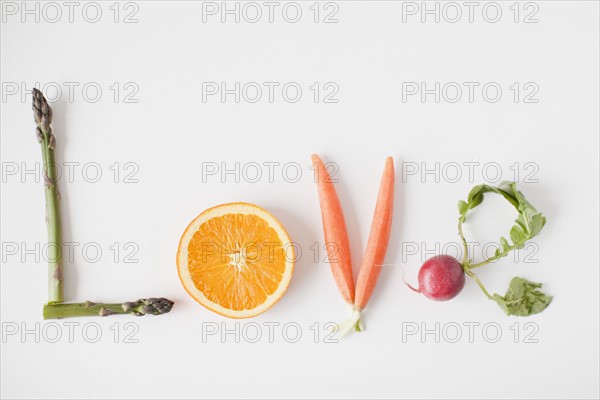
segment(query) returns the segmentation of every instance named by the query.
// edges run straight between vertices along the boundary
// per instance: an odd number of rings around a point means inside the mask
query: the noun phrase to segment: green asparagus
[[[149,315],[161,315],[170,312],[173,306],[174,302],[165,298],[154,298],[140,299],[134,302],[114,303],[96,303],[88,301],[81,303],[63,303],[63,282],[61,225],[57,171],[54,153],[56,140],[51,127],[52,117],[52,110],[41,92],[33,88],[33,103],[34,119],[37,126],[36,131],[37,138],[42,148],[43,166],[46,206],[46,218],[48,234],[48,259],[49,263],[48,280],[49,285],[48,300],[43,309],[43,315],[45,319],[76,317],[87,316],[106,316],[120,314],[130,314],[138,316]]]
[[[140,299],[134,302],[97,304],[93,302],[87,301],[83,303],[60,303],[46,304],[43,311],[45,319],[64,318],[87,316],[108,316],[116,314],[130,314],[138,316],[151,315],[159,315],[167,313],[171,310],[174,303],[168,299],[162,298],[150,298],[146,299]]]

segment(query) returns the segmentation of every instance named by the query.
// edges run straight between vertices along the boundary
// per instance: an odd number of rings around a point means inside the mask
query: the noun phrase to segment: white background
[[[3,5],[1,49],[2,98],[1,129],[2,186],[1,351],[1,395],[6,398],[329,397],[476,398],[595,398],[599,397],[598,129],[598,2],[537,1],[537,23],[523,23],[523,18],[535,9],[521,5],[517,24],[510,3],[499,3],[503,14],[497,24],[485,21],[480,3],[469,23],[466,6],[458,23],[404,14],[402,2],[337,1],[337,23],[323,23],[324,4],[317,24],[309,1],[300,3],[303,15],[298,23],[285,22],[279,5],[270,24],[265,6],[261,22],[221,23],[219,14],[203,19],[201,2],[137,2],[131,7],[120,4],[117,24],[111,2],[101,3],[102,16],[96,24],[83,19],[81,2],[69,23],[67,7],[58,2],[63,18],[52,24],[56,11],[40,4],[40,21]],[[303,251],[287,293],[271,311],[237,326],[245,334],[237,344],[234,335],[202,337],[208,326],[236,330],[235,322],[209,312],[187,296],[176,275],[175,256],[179,238],[189,221],[209,206],[232,201],[249,201],[265,207],[280,219]],[[515,260],[512,256],[478,271],[490,291],[503,293],[515,274],[542,283],[555,300],[544,313],[530,318],[508,317],[469,280],[461,295],[448,303],[435,303],[406,289],[401,274],[414,283],[422,260],[458,241],[456,204],[477,182],[495,182],[498,164],[503,179],[518,179],[521,190],[549,219],[531,251]],[[337,188],[345,210],[356,272],[363,253],[385,156],[392,155],[396,161],[397,195],[394,224],[385,268],[364,317],[367,331],[327,344],[323,324],[347,318],[348,312],[325,263],[313,261],[312,244],[323,242],[319,208],[309,160],[313,151],[339,166]],[[80,243],[65,268],[66,301],[121,301],[160,295],[177,301],[168,316],[79,319],[70,344],[67,320],[50,325],[40,318],[46,297],[46,263],[23,251],[45,241],[43,183],[21,172],[42,160],[34,132],[29,91],[38,82],[53,101],[58,163],[77,162],[71,181],[60,180],[65,241]],[[516,214],[503,201],[490,196],[465,227],[469,240],[486,243],[506,234]],[[255,104],[212,96],[202,102],[203,82],[281,83],[271,104],[266,94]],[[465,89],[459,102],[410,96],[403,102],[403,82],[480,83],[472,103]],[[202,176],[203,162],[231,168],[278,161],[272,183],[265,167],[258,183],[228,175]],[[337,83],[336,103],[314,102],[311,84]],[[296,81],[304,91],[298,103],[288,103],[281,95],[281,85]],[[495,81],[504,91],[496,104],[482,98],[481,86]],[[296,323],[303,330],[299,341],[291,344],[281,330],[285,323]],[[434,169],[437,161],[441,177],[401,174],[413,166]],[[440,336],[407,335],[410,326],[434,330],[438,322]],[[98,262],[81,250],[86,243],[97,243],[103,254]],[[128,241],[138,244],[137,263],[124,263]],[[537,84],[536,103],[523,102],[527,82]],[[127,162],[137,164],[136,183],[124,183]],[[282,166],[298,162],[303,176],[295,183],[293,169],[282,175]],[[92,88],[84,98],[81,87],[91,82],[103,89],[97,102]],[[249,342],[256,322],[263,332],[258,344]],[[102,177],[94,184],[95,169],[81,170],[91,162],[99,165]],[[518,103],[509,87],[517,81],[522,91]],[[132,87],[140,88],[131,104],[123,100]],[[471,344],[466,323],[478,323]],[[457,325],[463,330],[458,343],[450,343]],[[464,163],[478,162],[471,180]],[[110,246],[117,241],[121,249],[116,263]],[[123,23],[123,18],[134,10],[137,23]],[[269,344],[268,323],[279,323]],[[18,244],[18,254],[5,251],[10,243]],[[502,336],[493,344],[494,327],[500,327]],[[456,172],[454,162],[462,166],[460,178],[453,182]],[[77,83],[70,101],[67,82]],[[407,254],[414,243],[420,248],[418,254]],[[95,329],[103,335],[94,344]],[[54,82],[63,90],[59,100]]]

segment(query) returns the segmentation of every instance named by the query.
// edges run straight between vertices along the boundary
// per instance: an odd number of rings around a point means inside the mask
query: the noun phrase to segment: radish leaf
[[[498,187],[494,187],[487,185],[478,185],[473,188],[469,194],[467,202],[461,200],[458,204],[459,214],[459,223],[461,224],[465,221],[467,212],[483,202],[484,194],[489,192],[499,194],[509,201],[516,209],[519,214],[509,234],[512,245],[503,236],[500,240],[500,249],[490,258],[480,263],[473,265],[468,265],[472,268],[481,266],[503,257],[513,250],[522,248],[526,242],[536,236],[542,229],[546,222],[546,218],[531,205],[525,198],[522,193],[517,190],[515,182],[504,182]]]
[[[538,289],[542,287],[541,283],[532,282],[520,277],[514,277],[511,281],[505,296],[501,296],[494,293],[493,298],[505,312],[507,315],[524,316],[528,316],[542,312],[552,301],[552,297],[545,294]]]
[[[477,185],[470,192],[466,201],[460,200],[458,204],[459,218],[458,231],[463,243],[464,251],[462,266],[465,273],[474,279],[488,298],[497,302],[507,315],[527,316],[541,312],[550,304],[552,297],[545,294],[539,290],[543,284],[529,281],[523,278],[516,277],[511,280],[508,290],[504,296],[498,294],[490,295],[483,284],[471,270],[487,264],[506,256],[513,250],[523,248],[526,242],[540,233],[546,222],[546,218],[531,205],[525,198],[522,193],[517,190],[515,182],[503,182],[498,188],[487,185]],[[515,207],[518,212],[518,216],[509,233],[511,243],[504,236],[500,238],[500,245],[493,256],[481,262],[473,264],[468,254],[468,246],[461,227],[465,221],[468,211],[474,208],[483,202],[485,193],[495,193],[501,195]]]

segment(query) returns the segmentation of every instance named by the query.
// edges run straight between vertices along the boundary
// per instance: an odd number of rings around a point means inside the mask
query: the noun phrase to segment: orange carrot
[[[329,174],[324,164],[317,154],[312,154],[312,161],[315,168],[325,241],[331,270],[339,290],[345,301],[352,305],[354,302],[354,297],[355,291],[351,263],[350,247],[346,225],[341,205],[334,186]]]
[[[368,241],[363,261],[360,268],[356,286],[356,291],[355,306],[359,312],[365,308],[372,294],[381,270],[388,244],[392,222],[395,177],[393,161],[392,157],[387,157],[385,166],[381,182],[375,210]]]

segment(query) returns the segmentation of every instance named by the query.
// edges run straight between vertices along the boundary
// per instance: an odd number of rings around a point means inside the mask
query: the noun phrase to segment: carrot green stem
[[[359,318],[359,319],[355,325],[355,331],[358,332],[363,332],[366,328],[363,323],[362,321],[363,320]]]
[[[356,332],[360,332],[364,330],[364,326],[360,320],[361,315],[361,311],[356,308],[353,305],[352,310],[352,314],[350,318],[346,321],[342,323],[337,325],[337,326],[334,330],[337,334],[337,338],[342,338],[354,329]]]

